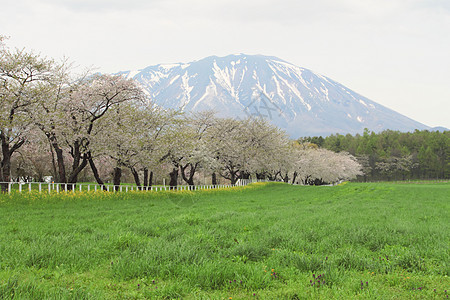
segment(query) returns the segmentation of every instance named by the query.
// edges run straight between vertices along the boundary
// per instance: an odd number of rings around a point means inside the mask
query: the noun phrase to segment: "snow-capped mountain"
[[[148,67],[138,71],[129,71],[121,73],[140,82],[146,92],[156,104],[168,108],[179,108],[185,111],[216,110],[219,116],[227,117],[244,118],[250,115],[268,118],[276,125],[284,129],[294,138],[302,136],[329,135],[335,133],[361,133],[365,127],[376,132],[386,129],[409,131],[416,129],[430,129],[424,125],[370,100],[329,78],[315,73],[310,70],[296,66],[276,57],[239,54],[222,57],[213,56],[189,63],[163,64]]]

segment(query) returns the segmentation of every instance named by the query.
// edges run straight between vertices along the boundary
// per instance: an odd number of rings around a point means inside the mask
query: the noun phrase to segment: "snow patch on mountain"
[[[329,135],[335,133],[362,133],[365,127],[376,132],[386,129],[406,131],[417,129],[429,129],[429,127],[406,117],[374,102],[331,79],[307,69],[294,65],[279,58],[259,55],[236,54],[223,57],[213,56],[189,63],[162,64],[135,71],[120,72],[129,78],[133,78],[139,82],[146,92],[156,104],[168,108],[180,109],[184,111],[198,111],[208,109],[215,110],[222,117],[244,118],[250,115],[269,118],[274,124],[286,130],[293,137],[312,135]]]

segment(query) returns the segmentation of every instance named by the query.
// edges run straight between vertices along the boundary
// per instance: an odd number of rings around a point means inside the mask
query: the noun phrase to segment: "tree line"
[[[212,184],[217,184],[219,177],[233,184],[240,178],[245,179],[251,176],[296,183],[321,184],[352,178],[361,173],[361,167],[352,155],[321,149],[310,143],[300,143],[290,140],[285,132],[261,118],[248,118],[243,120],[217,117],[213,111],[186,114],[179,111],[163,109],[153,104],[149,95],[145,94],[136,81],[117,75],[98,74],[87,71],[75,75],[72,66],[67,60],[57,61],[23,49],[11,49],[6,45],[4,37],[0,36],[0,180],[4,192],[9,181],[27,178],[42,182],[45,175],[52,175],[54,182],[75,184],[81,180],[94,180],[103,186],[107,180],[119,186],[124,176],[131,176],[137,186],[151,186],[155,181],[155,174],[168,179],[169,185],[173,187],[182,182],[191,185],[199,184],[199,173],[210,176]]]
[[[356,157],[359,163],[363,166],[364,174],[358,178],[363,181],[396,180],[435,179],[450,179],[450,131],[430,131],[426,130],[410,132],[403,132],[388,130],[378,133],[372,132],[366,129],[362,135],[358,134],[354,135],[349,134],[345,135],[337,134],[326,137],[310,137],[298,139],[300,143],[308,142],[313,143],[323,148],[338,152],[345,151]]]

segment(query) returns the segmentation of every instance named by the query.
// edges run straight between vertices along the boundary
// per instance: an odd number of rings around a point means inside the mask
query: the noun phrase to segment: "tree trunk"
[[[144,168],[143,171],[143,177],[144,175],[143,181],[143,185],[144,187],[148,187],[149,185],[148,172],[149,174],[148,169],[149,168]]]
[[[296,176],[297,178],[298,174],[296,171],[293,173],[292,184],[295,184]]]
[[[151,187],[152,186],[153,178],[153,170],[152,172],[151,170],[150,175],[148,183],[148,186]]]
[[[102,179],[100,177],[98,171],[92,158],[90,153],[88,153],[88,161],[92,171],[97,183],[101,185],[103,190],[107,190]]]
[[[189,178],[188,182],[187,182],[189,186],[194,187],[195,185],[194,181],[194,177],[198,164],[197,162],[195,165],[190,164]]]
[[[7,136],[5,136],[3,132],[0,132],[1,145],[2,151],[2,159],[0,162],[0,177],[1,187],[1,192],[8,192],[8,184],[11,180],[11,160],[12,154],[24,144],[25,140],[20,140],[16,143],[11,146]]]
[[[153,171],[149,172],[148,168],[144,168],[143,171],[144,175],[143,184],[144,187],[150,187],[152,186],[153,178]]]
[[[58,173],[58,181],[61,183],[66,183],[67,181],[66,177],[66,173],[63,155],[63,151],[62,150],[57,144],[53,144],[53,148],[54,147],[57,159]]]
[[[4,179],[3,172],[2,162],[0,162],[0,182],[3,182]],[[7,192],[8,187],[6,185],[5,187],[3,183],[1,183],[0,186],[0,192]]]
[[[51,143],[50,144],[50,140],[49,142],[50,150],[52,158],[52,169],[53,181],[56,182],[54,181],[58,182],[58,175],[56,162],[55,157],[55,153]]]
[[[1,191],[3,192],[7,192],[8,190],[8,184],[11,180],[11,163],[10,158],[11,160],[9,149],[9,145],[6,144],[6,145],[2,143],[2,152],[3,158],[1,162],[0,163],[0,169],[1,169],[0,173],[1,177],[0,176],[1,187]]]
[[[213,172],[211,176],[212,181],[212,185],[217,185],[217,176],[215,172]]]
[[[268,179],[271,181],[276,181],[279,174],[280,176],[281,172],[279,171],[277,172],[273,175],[270,173],[268,175]]]
[[[266,177],[265,173],[256,173],[256,178],[260,180],[266,179],[264,178]]]
[[[59,146],[58,142],[54,133],[46,132],[45,133],[51,145],[55,152],[56,156],[56,160],[58,172],[54,175],[56,175],[55,182],[63,183],[67,183],[65,166],[64,162],[63,151]],[[53,151],[52,154],[53,156]]]
[[[235,170],[234,167],[230,166],[227,166],[226,169],[228,171],[229,175],[229,177],[226,171],[224,172],[220,172],[219,175],[224,178],[230,180],[231,184],[233,185],[237,183],[238,178],[237,174],[239,173],[239,170]]]
[[[122,169],[120,167],[116,167],[114,168],[113,179],[113,183],[115,191],[119,191],[120,189],[121,177],[122,173]]]
[[[138,172],[134,167],[130,167],[130,170],[134,178],[137,188],[140,190],[142,189],[139,176]]]
[[[237,177],[235,172],[230,172],[230,181],[232,185],[236,184],[237,180]]]
[[[196,168],[198,164],[192,165],[193,164],[188,164],[184,167],[180,165],[181,174],[184,181],[190,186],[194,186],[194,180],[193,180],[195,173]],[[189,176],[186,175],[186,171],[187,167],[190,167],[189,174]]]
[[[170,189],[175,189],[177,187],[178,175],[178,167],[173,167],[172,171],[169,173],[170,177],[170,184],[169,182]]]
[[[248,172],[242,171],[241,174],[241,179],[250,179],[250,173]]]
[[[309,185],[310,177],[312,176],[308,175],[306,176],[305,177],[303,183],[305,185]]]
[[[78,180],[78,176],[81,171],[85,168],[88,162],[86,156],[84,156],[81,161],[81,163],[77,166],[74,165],[72,166],[76,168],[74,169],[73,169],[68,179],[68,183],[75,184],[76,184]],[[75,185],[69,185],[70,189],[73,187],[75,187]]]

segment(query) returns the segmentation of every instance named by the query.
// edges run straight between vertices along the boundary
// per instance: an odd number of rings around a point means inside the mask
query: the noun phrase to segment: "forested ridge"
[[[300,138],[299,142],[309,142],[318,145],[319,147],[338,152],[344,151],[349,153],[356,157],[363,166],[365,175],[358,177],[362,181],[385,180],[432,179],[450,179],[450,131],[431,131],[425,130],[421,131],[417,130],[413,132],[403,132],[388,130],[378,133],[372,132],[366,129],[362,135],[348,135],[337,134],[326,137],[314,137]]]

